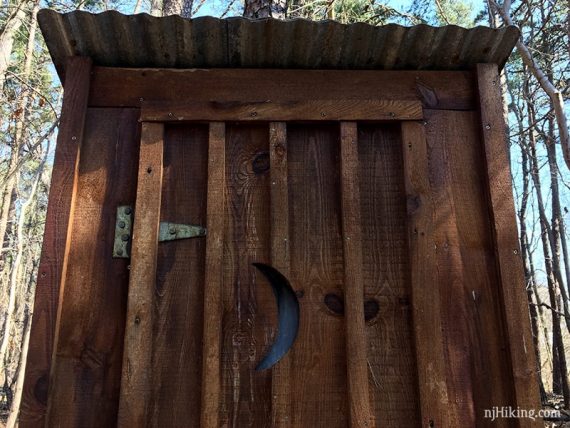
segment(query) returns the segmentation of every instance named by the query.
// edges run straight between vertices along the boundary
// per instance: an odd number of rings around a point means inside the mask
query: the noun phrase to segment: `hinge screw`
[[[127,234],[123,234],[121,238],[123,240],[121,241],[127,242],[129,240],[130,236]]]
[[[121,228],[125,228],[126,225],[124,221],[120,221],[118,224],[119,227]]]
[[[169,233],[171,234],[175,234],[176,232],[176,228],[174,226],[170,226],[169,229]]]
[[[491,127],[488,123],[486,126],[485,124],[485,129],[489,130],[490,128],[491,130]]]
[[[130,207],[129,207],[125,209],[125,214],[130,215],[132,211]]]

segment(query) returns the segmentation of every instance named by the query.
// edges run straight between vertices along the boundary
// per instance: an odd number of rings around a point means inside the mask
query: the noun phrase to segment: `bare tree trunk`
[[[15,36],[25,19],[25,8],[26,2],[22,1],[17,6],[15,11],[9,16],[3,29],[0,35],[0,93],[2,93],[6,77],[6,72],[10,64],[10,60]]]
[[[287,0],[245,0],[243,16],[249,18],[264,18],[271,17],[285,20],[287,12]]]
[[[8,170],[10,172],[16,169],[19,163],[20,154],[25,120],[26,119],[30,96],[29,95],[29,90],[26,86],[22,91],[16,111],[17,115],[11,157]],[[8,176],[4,184],[0,209],[0,245],[3,246],[5,241],[9,215],[13,205],[13,193],[17,181],[16,174]],[[36,1],[30,17],[29,35],[26,50],[26,57],[22,77],[24,83],[28,84],[32,66],[33,54],[37,24],[37,13],[39,9],[39,1]]]
[[[179,15],[185,18],[192,18],[192,12],[193,0],[164,0],[163,7],[163,16],[174,15]]]
[[[15,428],[17,424],[22,396],[25,373],[26,362],[29,345],[30,332],[31,328],[31,317],[29,313],[27,313],[24,320],[24,331],[21,350],[17,372],[17,376],[16,385],[13,392],[13,399],[8,419],[6,424],[6,428]]]
[[[531,161],[531,176],[532,176],[539,206],[539,211],[544,212],[540,216],[541,236],[542,246],[544,254],[551,310],[554,354],[553,387],[555,386],[555,379],[560,379],[561,388],[566,408],[570,408],[570,389],[568,381],[568,373],[559,312],[560,307],[559,303],[561,288],[557,279],[554,274],[550,252],[550,242],[547,221],[544,211],[538,165],[536,154],[533,132],[531,130],[530,135],[531,142],[529,146],[530,150],[529,156]],[[532,108],[529,103],[529,120],[533,120],[534,116]],[[569,317],[565,316],[565,320],[568,326]]]
[[[20,273],[20,265],[24,247],[24,235],[23,237],[24,223],[28,208],[34,199],[38,184],[42,174],[44,160],[36,172],[36,177],[28,200],[24,203],[20,209],[19,219],[17,228],[16,251],[16,256],[12,265],[12,271],[9,284],[9,296],[2,336],[0,344],[0,363],[6,364],[7,351],[12,329],[16,316],[15,312],[16,300],[18,292],[18,281]],[[27,81],[30,75],[37,24],[37,12],[39,9],[39,0],[34,7],[31,17],[29,36],[26,52],[26,61],[24,69],[24,73]],[[22,110],[17,121],[15,133],[15,146],[13,149],[12,159],[16,159],[17,164],[20,141],[22,139],[24,128],[24,123],[29,100],[29,96],[27,92],[23,95],[20,103]],[[10,196],[15,187],[17,176],[9,178],[10,192]],[[10,206],[2,208],[8,213],[10,209]],[[0,235],[2,242],[4,241],[4,235]],[[6,228],[4,224],[0,226],[4,226],[4,234]]]
[[[522,155],[522,164],[523,190],[521,200],[521,206],[518,213],[520,229],[520,241],[525,277],[525,282],[531,322],[531,326],[533,337],[533,342],[536,358],[540,393],[542,402],[546,402],[546,394],[542,378],[541,357],[539,342],[538,307],[533,304],[533,291],[536,287],[534,274],[530,268],[530,259],[532,256],[528,243],[526,221],[526,214],[530,192],[529,185],[529,165],[528,156],[525,146],[521,147]],[[519,128],[522,126],[519,120]]]
[[[551,100],[554,110],[558,127],[561,146],[566,164],[570,169],[570,136],[567,118],[564,109],[564,101],[561,93],[548,78],[539,65],[534,59],[528,48],[520,38],[515,46],[523,61]],[[492,4],[503,19],[505,25],[514,25],[510,14],[511,0],[505,0],[502,8],[497,4],[495,0],[490,0]]]

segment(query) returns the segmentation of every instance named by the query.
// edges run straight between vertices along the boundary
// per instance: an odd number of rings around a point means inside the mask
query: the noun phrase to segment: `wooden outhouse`
[[[59,14],[45,9],[39,15],[41,30],[65,88],[33,318],[20,427],[331,427],[478,427],[492,425],[484,411],[503,406],[534,410],[540,406],[533,346],[517,234],[499,73],[520,34],[516,28],[403,27],[325,22],[168,17],[126,16],[116,12]],[[278,334],[278,308],[271,284],[252,263],[273,267],[287,280],[299,305],[298,334],[289,352],[269,370],[255,370]],[[539,426],[530,419],[501,419],[492,426]]]

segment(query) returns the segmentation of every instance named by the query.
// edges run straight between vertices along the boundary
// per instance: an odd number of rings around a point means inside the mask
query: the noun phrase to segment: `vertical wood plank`
[[[512,189],[512,185],[506,131],[503,113],[498,70],[496,64],[477,64],[477,74],[483,142],[487,171],[488,194],[490,205],[490,215],[504,311],[517,406],[526,409],[539,409],[540,405],[535,357],[530,326],[529,314],[526,302],[524,277],[519,245],[517,226]],[[540,426],[541,420],[519,419],[519,426]]]
[[[153,342],[152,338],[154,303],[157,264],[158,234],[160,218],[163,165],[163,149],[164,125],[160,123],[143,123],[142,128],[136,203],[135,205],[129,288],[122,375],[118,422],[118,427],[141,427],[146,426],[148,408],[151,396],[151,359]]]
[[[59,321],[57,327],[57,338],[52,357],[47,425],[72,427],[83,426],[115,426],[117,419],[121,376],[125,321],[129,273],[127,269],[128,259],[112,259],[110,255],[115,229],[113,221],[117,206],[135,200],[140,138],[138,117],[139,109],[88,108],[78,169],[77,194],[74,203],[74,215],[65,275],[59,303]],[[109,141],[121,141],[121,144],[108,144]]]
[[[210,122],[208,162],[207,213],[206,262],[204,300],[204,324],[201,423],[202,428],[214,428],[218,426],[220,394],[221,321],[221,297],[223,278],[223,263],[225,184],[225,124],[221,122]]]
[[[291,386],[293,427],[325,426],[330,427],[347,427],[349,418],[346,375],[346,329],[342,306],[344,283],[343,249],[340,212],[339,125],[323,123],[310,125],[290,123],[287,127],[287,149],[290,225],[291,282],[296,288],[300,302],[301,323],[292,354]]]
[[[272,122],[269,127],[270,147],[269,151],[270,157],[271,191],[271,264],[282,273],[285,277],[290,278],[289,225],[288,186],[287,153],[287,145],[286,122]],[[286,355],[273,369],[272,378],[272,424],[276,427],[291,426],[291,393],[290,380],[291,360],[290,355]]]
[[[350,427],[374,427],[375,423],[370,406],[368,382],[368,369],[366,353],[366,340],[364,310],[364,293],[362,269],[362,247],[359,184],[358,173],[358,149],[357,126],[356,122],[341,122],[340,128],[341,138],[341,202],[344,258],[346,338],[348,397],[350,411]]]
[[[359,186],[361,206],[361,225],[363,249],[363,272],[370,400],[375,419],[381,422],[383,428],[400,428],[404,419],[409,427],[420,426],[421,417],[413,329],[412,292],[408,254],[407,229],[404,170],[400,123],[358,124]]]
[[[71,223],[77,183],[77,172],[90,84],[91,59],[84,57],[69,57],[66,64],[67,75],[52,175],[42,251],[35,294],[34,311],[30,335],[30,341],[19,421],[20,427],[44,426],[48,399],[48,381],[52,358],[59,298],[60,284],[65,276],[65,266],[68,254],[67,247],[71,233]]]
[[[206,236],[199,238],[177,240],[158,244],[157,279],[155,295],[155,319],[153,328],[152,375],[152,395],[148,425],[154,427],[175,427],[190,421],[199,424],[201,403],[202,353],[205,255]],[[208,138],[209,124],[186,124],[174,126],[165,126],[164,147],[164,162],[161,209],[161,220],[185,224],[206,225],[206,203]]]
[[[267,124],[226,124],[224,232],[222,303],[221,398],[218,426],[229,426],[250,427],[271,425],[271,392],[272,370],[254,371],[256,363],[262,358],[274,338],[277,313],[274,294],[266,279],[251,265],[255,262],[271,263],[270,211],[270,185],[269,132]]]
[[[402,146],[406,195],[408,203],[408,241],[411,276],[413,316],[422,426],[430,426],[441,427],[452,426],[454,406],[450,406],[447,386],[443,344],[439,286],[435,270],[436,266],[435,254],[430,238],[434,230],[433,219],[433,208],[430,193],[427,147],[424,126],[417,122],[402,122]]]

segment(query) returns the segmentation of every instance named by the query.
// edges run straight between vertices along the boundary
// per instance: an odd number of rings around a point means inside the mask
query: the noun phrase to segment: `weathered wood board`
[[[524,310],[517,309],[513,281],[497,263],[497,221],[507,215],[489,186],[488,155],[496,150],[489,136],[484,145],[472,72],[404,72],[399,81],[393,72],[272,71],[286,83],[280,88],[257,70],[176,71],[95,68],[89,103],[80,148],[76,195],[69,214],[72,229],[64,244],[68,255],[62,263],[58,321],[54,338],[46,325],[41,348],[54,348],[48,397],[47,421],[50,426],[254,427],[439,426],[488,426],[483,409],[532,402],[533,393],[523,394],[515,370],[525,370],[524,358],[513,359],[514,342],[509,339],[514,313],[523,325]],[[287,276],[300,302],[300,330],[293,348],[275,369],[254,370],[277,336],[277,308],[270,284],[252,265],[255,261],[274,265]],[[133,261],[111,258],[116,207],[136,204]],[[207,236],[158,243],[157,221],[207,226]],[[27,388],[22,427],[45,426],[45,408]],[[364,108],[355,111],[367,121],[359,123],[350,106],[369,100],[383,112],[376,122]],[[260,101],[268,100],[267,120],[246,118]],[[337,113],[327,119],[316,113],[323,93],[327,94],[325,107]],[[31,356],[30,377],[50,364]],[[411,115],[389,115],[391,106],[411,107]],[[180,105],[181,93],[193,96],[194,104]],[[228,107],[216,121],[217,101]],[[157,274],[142,274],[140,259]],[[226,84],[235,71],[235,86]],[[505,419],[492,426],[511,426]],[[38,307],[49,307],[44,295]],[[251,99],[235,99],[247,91]],[[509,297],[509,312],[502,306]]]

